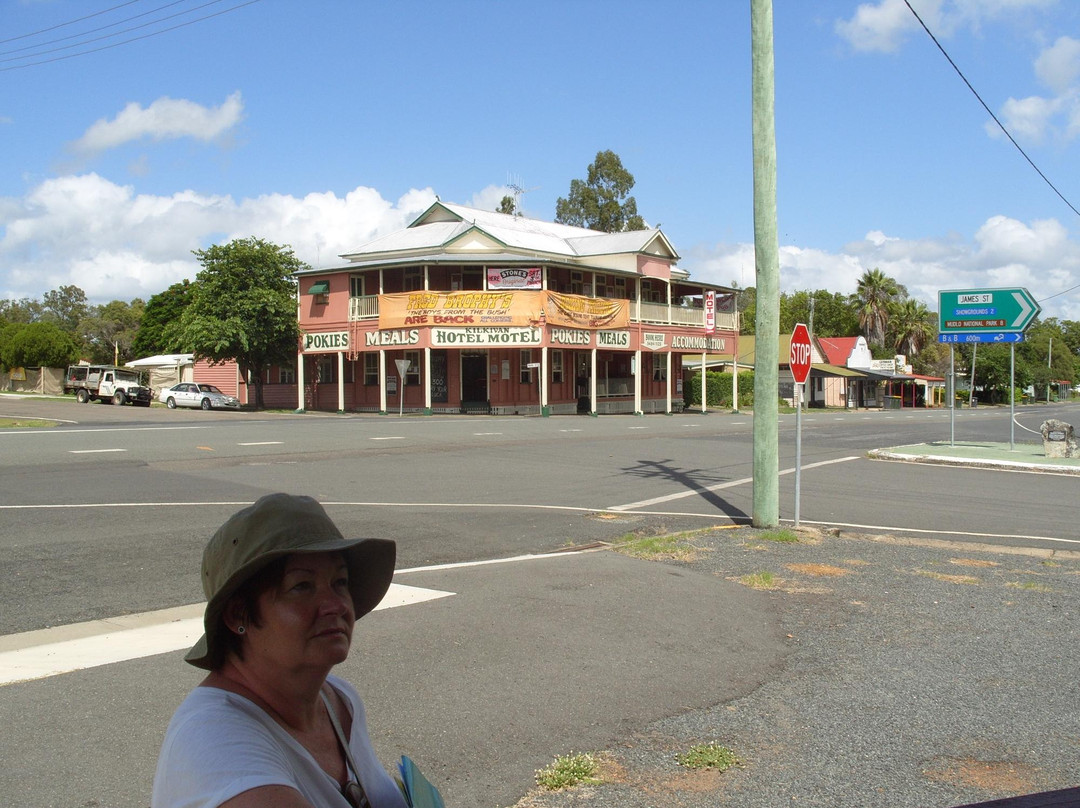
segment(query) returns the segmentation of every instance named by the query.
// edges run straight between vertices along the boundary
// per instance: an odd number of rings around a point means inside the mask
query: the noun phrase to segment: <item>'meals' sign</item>
[[[307,353],[330,352],[338,352],[348,350],[350,343],[348,330],[339,332],[328,332],[304,333],[302,339],[302,352]]]

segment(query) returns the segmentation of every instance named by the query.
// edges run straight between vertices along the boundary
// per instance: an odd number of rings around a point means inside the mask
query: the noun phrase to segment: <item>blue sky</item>
[[[64,284],[77,284],[93,302],[147,298],[200,269],[190,251],[252,234],[292,246],[312,266],[340,265],[337,255],[407,224],[435,198],[494,210],[512,180],[525,189],[521,205],[528,216],[551,221],[556,204],[600,150],[613,149],[634,176],[638,212],[668,235],[693,278],[754,286],[749,0],[458,2],[351,2],[347,0],[178,0],[0,0],[0,298],[35,298]],[[781,288],[852,292],[863,270],[878,266],[935,309],[940,289],[1026,286],[1050,316],[1080,320],[1080,226],[1077,216],[1004,137],[901,0],[774,0]],[[1080,208],[1080,6],[1070,0],[910,0],[995,115],[1071,204]],[[77,44],[146,23],[150,25],[91,44]],[[175,30],[119,44],[187,21]]]

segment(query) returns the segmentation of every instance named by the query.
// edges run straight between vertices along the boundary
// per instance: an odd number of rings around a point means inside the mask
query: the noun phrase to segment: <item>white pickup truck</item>
[[[105,403],[120,405],[128,403],[138,406],[150,407],[152,395],[150,388],[141,385],[139,374],[132,370],[106,365],[74,365],[68,367],[64,380],[64,394],[73,392],[79,404],[95,400]]]

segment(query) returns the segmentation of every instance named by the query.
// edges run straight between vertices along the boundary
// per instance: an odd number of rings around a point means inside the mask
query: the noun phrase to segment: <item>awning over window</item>
[[[320,294],[325,294],[329,293],[329,281],[319,281],[312,284],[307,293],[313,295]]]

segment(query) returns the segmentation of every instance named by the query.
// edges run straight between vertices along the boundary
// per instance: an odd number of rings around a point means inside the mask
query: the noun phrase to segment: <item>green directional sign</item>
[[[992,289],[957,290],[939,291],[939,332],[943,334],[958,333],[1023,332],[1042,309],[1025,288],[997,288]]]

